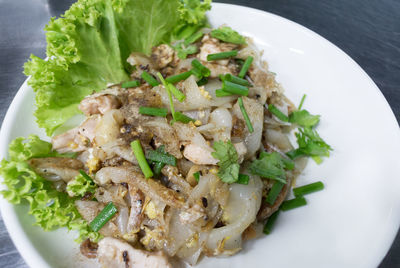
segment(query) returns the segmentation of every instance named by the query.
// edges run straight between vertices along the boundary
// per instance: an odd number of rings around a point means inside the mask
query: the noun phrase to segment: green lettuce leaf
[[[27,202],[29,205],[29,212],[35,219],[35,224],[47,231],[62,227],[66,227],[70,230],[77,230],[79,233],[78,242],[90,237],[94,242],[100,238],[100,234],[96,232],[91,231],[88,224],[80,215],[74,204],[75,199],[69,197],[65,192],[59,192],[54,188],[52,183],[44,179],[32,170],[26,161],[33,157],[46,157],[60,155],[51,151],[51,144],[47,142],[40,140],[37,136],[31,135],[28,139],[20,138],[15,139],[9,146],[10,161],[2,160],[0,168],[0,175],[4,178],[3,182],[8,188],[0,192],[6,200],[14,204],[18,204]]]
[[[69,196],[74,197],[83,197],[86,193],[94,194],[95,190],[96,190],[97,186],[92,179],[91,180],[89,176],[84,176],[81,173],[72,180],[68,182],[67,187],[66,189]]]
[[[212,37],[216,38],[225,42],[227,42],[235,44],[246,44],[246,39],[241,35],[237,32],[231,28],[227,26],[223,26],[219,28],[212,30],[210,34],[211,34]]]
[[[78,108],[79,102],[87,95],[105,88],[108,83],[117,83],[129,79],[126,60],[131,52],[141,52],[147,54],[151,53],[151,48],[161,43],[169,43],[178,38],[177,33],[185,35],[193,29],[197,29],[204,26],[206,22],[205,12],[210,8],[210,0],[203,2],[199,0],[93,0],[79,0],[60,18],[51,20],[45,28],[47,43],[47,61],[32,55],[24,67],[24,74],[31,76],[28,83],[36,93],[36,108],[35,115],[39,126],[45,128],[47,135],[52,135],[54,131],[71,117],[80,112]]]

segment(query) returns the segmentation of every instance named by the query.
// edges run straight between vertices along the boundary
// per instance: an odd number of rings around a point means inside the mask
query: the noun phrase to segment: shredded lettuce
[[[117,83],[129,79],[126,60],[131,52],[142,52],[149,55],[152,47],[162,43],[169,43],[180,38],[189,36],[206,24],[205,12],[210,9],[210,0],[203,1],[197,0],[90,0],[78,0],[62,17],[57,19],[53,18],[45,28],[47,43],[47,61],[32,55],[24,67],[25,74],[31,76],[28,83],[34,90],[36,94],[36,108],[35,115],[39,126],[45,129],[48,136],[71,117],[79,112],[78,105],[83,98],[93,92],[105,88],[108,83]]]
[[[3,183],[8,187],[0,193],[11,203],[18,204],[27,202],[29,205],[29,214],[33,215],[36,221],[35,225],[42,227],[46,231],[61,227],[66,227],[70,230],[77,230],[79,233],[78,242],[88,238],[96,242],[100,237],[100,233],[91,231],[87,223],[80,215],[74,204],[75,199],[69,197],[66,193],[55,190],[52,183],[44,179],[32,170],[26,161],[34,157],[64,156],[52,151],[51,144],[45,141],[40,140],[38,136],[32,135],[26,139],[21,137],[14,140],[9,147],[9,161],[2,160],[0,168],[0,175],[4,178]]]

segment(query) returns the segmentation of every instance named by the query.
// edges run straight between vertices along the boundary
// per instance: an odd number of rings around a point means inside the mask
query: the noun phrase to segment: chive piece
[[[155,162],[153,167],[154,175],[158,177],[161,173],[162,168],[166,165],[165,164],[160,162]]]
[[[171,113],[173,117],[174,118],[175,111],[173,102],[172,95],[168,86],[168,85],[164,79],[160,72],[158,72],[157,75],[160,80],[164,86],[167,92],[169,98]]]
[[[134,81],[130,81],[122,83],[121,86],[123,88],[127,88],[138,87],[140,85],[140,81],[136,80]]]
[[[185,100],[186,96],[172,84],[169,84],[167,85],[170,91],[174,96],[177,100],[181,102]]]
[[[96,232],[100,230],[117,212],[117,208],[114,206],[113,202],[109,202],[103,209],[93,220],[89,225],[92,230]]]
[[[168,165],[175,166],[176,166],[177,162],[176,158],[168,153],[164,153],[152,150],[146,152],[146,158],[151,161],[156,162],[160,162]]]
[[[86,179],[90,181],[94,181],[93,180],[84,170],[79,170],[79,173]]]
[[[244,106],[243,100],[241,96],[238,100],[239,106],[246,123],[248,129],[250,133],[253,133],[254,131],[254,129],[251,122],[246,110]]]
[[[194,59],[191,63],[194,69],[195,69],[194,73],[197,77],[196,72],[196,71],[200,72],[200,74],[204,77],[209,77],[211,73],[210,69],[209,69],[200,63],[200,61],[196,59]],[[192,71],[193,73],[193,70]]]
[[[234,95],[230,93],[225,91],[222,89],[218,89],[217,91],[216,89],[215,95],[216,93],[216,97],[221,97]]]
[[[228,73],[229,74],[221,75],[220,78],[223,81],[227,81],[244,86],[250,86],[250,83],[246,80]]]
[[[193,172],[193,175],[196,181],[199,182],[200,177],[200,173],[199,172],[195,172],[194,174]]]
[[[197,85],[200,86],[202,86],[208,83],[208,78],[205,77],[201,78],[198,82],[197,80]]]
[[[247,96],[249,92],[248,88],[244,86],[227,81],[224,81],[223,84],[222,89],[227,92],[238,95]]]
[[[145,71],[143,71],[141,75],[141,78],[145,80],[148,84],[154,87],[154,86],[158,86],[159,84],[159,83],[152,75]]]
[[[268,105],[268,110],[279,119],[284,122],[288,122],[289,120],[288,116],[287,116],[278,109],[275,105],[271,104]]]
[[[298,187],[293,189],[293,192],[296,197],[299,197],[308,194],[323,190],[324,188],[324,184],[320,181],[318,181],[310,184]]]
[[[272,205],[275,203],[276,199],[280,193],[285,184],[281,182],[277,181],[275,181],[267,196],[265,200],[268,204]]]
[[[305,206],[307,203],[306,199],[303,197],[296,197],[296,198],[289,200],[283,202],[280,208],[283,211],[285,211],[297,208],[303,206]]]
[[[146,160],[141,144],[139,140],[134,140],[136,141],[131,142],[131,147],[138,162],[139,166],[141,169],[145,177],[145,178],[149,178],[153,176],[153,173]]]
[[[221,53],[209,54],[207,56],[207,61],[212,61],[217,60],[224,59],[232,57],[237,56],[238,51],[236,50],[231,50],[233,51],[219,52]]]
[[[192,35],[186,39],[184,41],[185,46],[186,46],[195,42],[199,39],[200,39],[204,34],[201,30],[197,32]]]
[[[235,182],[239,184],[248,185],[249,180],[249,176],[245,174],[239,174],[238,180]]]
[[[155,116],[162,117],[166,117],[168,113],[168,111],[166,108],[148,107],[141,106],[140,108],[139,106],[139,113],[141,114]]]
[[[305,93],[302,97],[302,98],[298,107],[298,110],[301,110],[302,107],[306,97],[306,95]]]
[[[167,83],[175,84],[180,81],[185,80],[193,73],[190,71],[186,71],[188,72],[185,72],[175,75],[167,77],[165,80]]]
[[[242,67],[238,76],[241,78],[244,78],[249,68],[253,61],[253,57],[251,56],[247,57],[247,58],[242,66]]]
[[[280,210],[278,210],[272,214],[268,219],[265,225],[264,226],[263,233],[267,235],[270,234],[273,228],[274,224],[275,223],[278,216],[280,212]]]
[[[192,121],[193,122],[197,121],[193,119],[178,111],[174,113],[174,121],[178,121],[186,124]]]

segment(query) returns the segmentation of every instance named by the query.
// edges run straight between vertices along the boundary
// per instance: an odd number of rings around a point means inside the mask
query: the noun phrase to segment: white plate
[[[253,37],[258,46],[265,50],[265,58],[269,63],[271,70],[277,73],[277,80],[283,84],[289,98],[298,103],[303,93],[307,94],[305,106],[310,112],[322,114],[322,121],[318,129],[321,135],[334,148],[331,157],[318,166],[311,162],[297,183],[304,184],[321,179],[327,187],[324,191],[307,196],[308,206],[281,214],[271,235],[245,244],[244,250],[238,255],[229,258],[203,259],[199,267],[305,267],[376,267],[389,249],[400,223],[400,187],[399,172],[400,130],[392,111],[378,88],[362,69],[347,55],[328,41],[311,31],[297,24],[275,15],[246,7],[223,4],[214,4],[209,16],[211,24],[217,26],[225,23],[244,34]],[[2,199],[1,204],[2,215],[13,241],[28,264],[33,267],[77,267],[81,265],[77,252],[78,247],[73,241],[73,235],[61,230],[46,233],[31,225],[32,221],[25,207],[11,205]],[[18,92],[7,113],[1,130],[0,141],[1,158],[5,157],[8,143],[16,137],[37,133],[44,137],[44,132],[38,129],[32,114],[34,95],[25,82]]]

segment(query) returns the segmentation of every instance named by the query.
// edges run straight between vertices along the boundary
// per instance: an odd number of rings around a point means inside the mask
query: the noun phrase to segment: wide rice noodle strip
[[[230,196],[224,212],[224,218],[227,222],[226,226],[214,229],[211,231],[206,243],[207,254],[212,255],[232,255],[241,249],[243,231],[256,219],[256,216],[261,204],[262,194],[262,182],[258,176],[250,175],[249,185],[233,184],[230,185]]]

